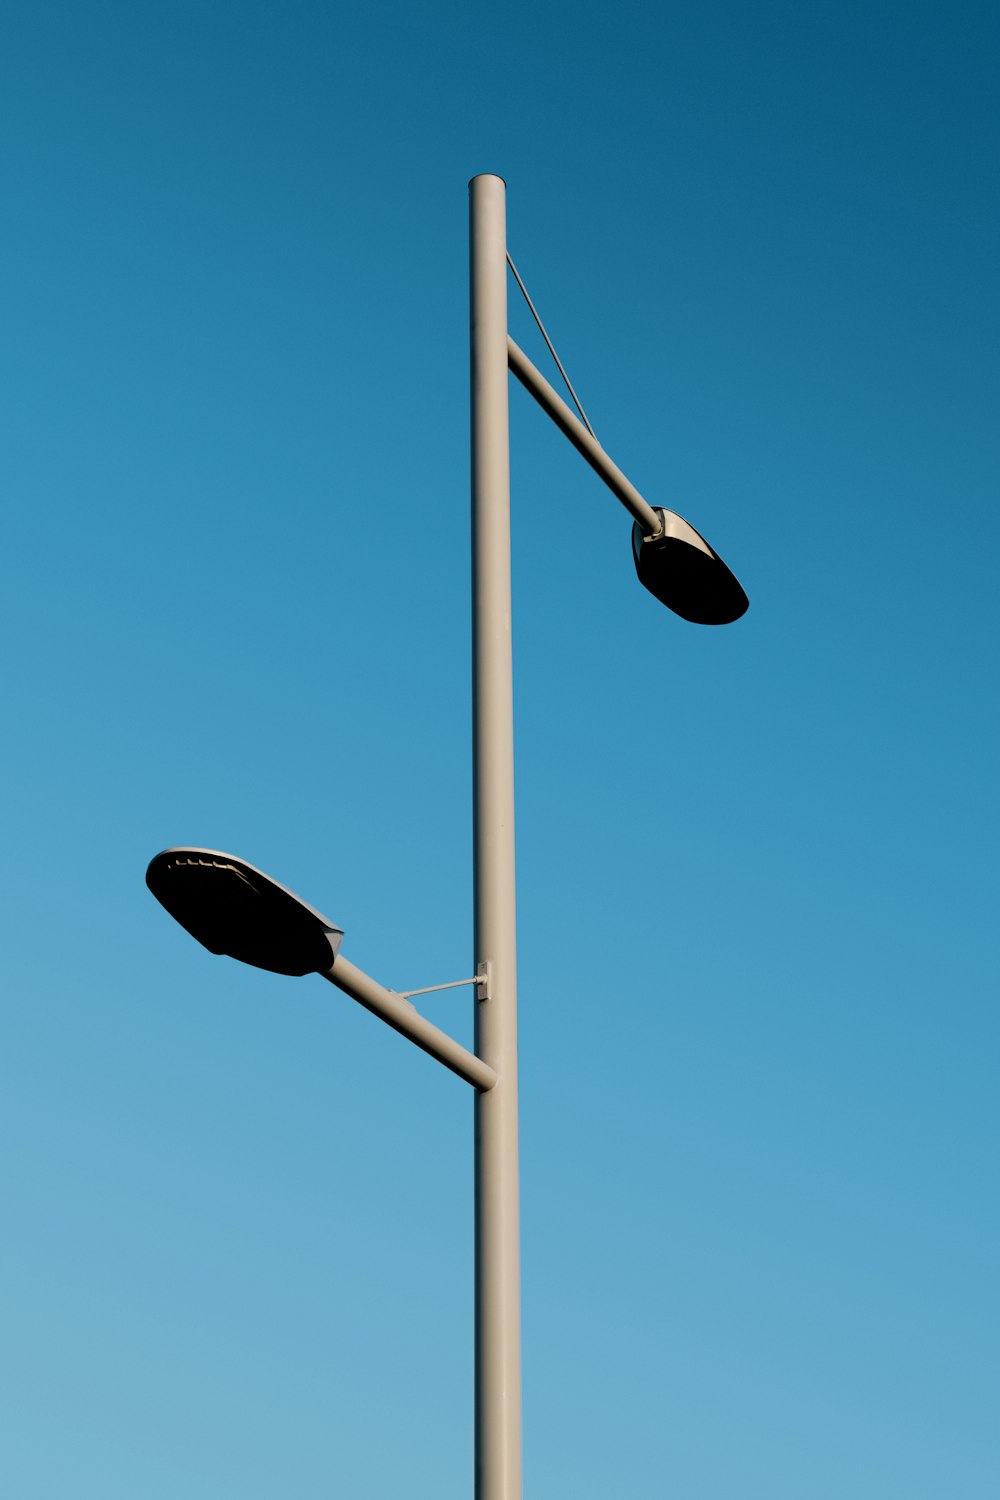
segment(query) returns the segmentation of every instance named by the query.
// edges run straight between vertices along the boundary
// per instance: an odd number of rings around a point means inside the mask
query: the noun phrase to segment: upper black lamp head
[[[737,579],[709,545],[683,518],[668,510],[656,508],[663,527],[656,537],[645,536],[639,522],[634,522],[632,536],[633,552],[638,579],[657,599],[685,619],[694,623],[713,625],[731,623],[744,614],[749,604],[747,596]]]
[[[242,860],[218,851],[196,848],[171,848],[155,856],[146,872],[147,887],[173,918],[209,950],[276,973],[298,976],[330,969],[343,936],[342,930],[283,886]]]

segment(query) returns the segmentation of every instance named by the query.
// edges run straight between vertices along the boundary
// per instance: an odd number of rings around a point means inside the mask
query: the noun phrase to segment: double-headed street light
[[[421,1015],[407,994],[388,990],[355,966],[340,952],[342,930],[288,890],[239,858],[208,849],[174,848],[155,856],[146,873],[148,887],[170,914],[208,949],[284,975],[320,974],[475,1087],[475,1500],[519,1500],[521,1493],[521,1384],[513,754],[509,491],[508,368],[550,416],[631,514],[633,555],[638,578],[654,596],[688,621],[725,624],[743,615],[749,601],[737,580],[701,535],[676,513],[649,505],[508,334],[505,183],[488,173],[470,182],[471,320],[474,879],[474,975],[451,983],[475,985],[475,1039],[472,1053]]]

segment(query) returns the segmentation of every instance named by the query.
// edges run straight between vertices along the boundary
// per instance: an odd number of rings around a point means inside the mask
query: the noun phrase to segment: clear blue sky
[[[409,988],[468,973],[471,956],[466,179],[487,170],[507,178],[510,246],[604,444],[643,492],[701,528],[747,585],[751,612],[733,628],[704,631],[665,613],[634,581],[627,517],[519,389],[511,390],[521,1006],[526,1495],[553,1500],[665,1495],[697,1500],[984,1500],[998,1493],[996,604],[998,543],[997,20],[987,4],[383,5],[14,4],[0,46],[3,151],[2,520],[4,876],[0,1061],[0,1493],[11,1500],[297,1500],[467,1497],[471,1491],[471,1101],[465,1087],[318,980],[284,981],[206,955],[163,915],[142,884],[150,855],[181,841],[237,851],[343,924],[346,953],[391,986]],[[461,990],[428,1001],[427,1013],[467,1038],[470,1000]],[[546,352],[512,297],[512,332],[542,366]]]

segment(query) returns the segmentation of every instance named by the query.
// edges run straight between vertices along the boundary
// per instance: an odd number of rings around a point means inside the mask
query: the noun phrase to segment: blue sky
[[[646,497],[688,516],[739,574],[752,606],[735,627],[704,631],[667,614],[634,581],[627,517],[519,389],[511,390],[521,1019],[526,1494],[554,1500],[669,1494],[692,1500],[978,1500],[998,1490],[995,570],[998,539],[997,19],[985,4],[418,7],[50,5],[8,7],[0,63],[5,218],[2,389],[5,884],[0,1066],[0,1491],[19,1500],[185,1500],[469,1495],[471,1467],[471,1103],[464,1086],[317,980],[284,981],[206,955],[165,917],[142,883],[152,853],[183,841],[234,850],[343,924],[348,956],[397,989],[462,976],[471,961],[466,180],[484,169],[507,178],[509,245],[601,439]],[[427,1014],[467,1039],[470,1000],[458,990],[427,1001]],[[512,333],[544,369],[546,354],[512,288]]]

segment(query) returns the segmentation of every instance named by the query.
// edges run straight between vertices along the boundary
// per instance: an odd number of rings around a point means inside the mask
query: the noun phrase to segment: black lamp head
[[[292,892],[242,860],[219,851],[197,848],[171,848],[157,855],[147,868],[146,885],[169,914],[208,950],[277,973],[297,976],[328,970],[333,964],[343,932]]]
[[[646,536],[639,522],[633,523],[632,540],[634,560],[639,580],[659,601],[690,622],[711,625],[731,623],[744,614],[750,602],[739,582],[721,559],[693,527],[672,511],[656,507],[663,529],[655,536]]]

